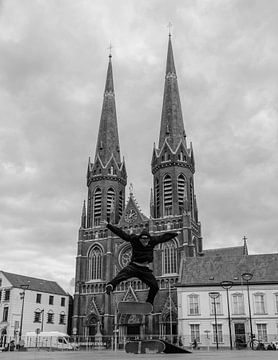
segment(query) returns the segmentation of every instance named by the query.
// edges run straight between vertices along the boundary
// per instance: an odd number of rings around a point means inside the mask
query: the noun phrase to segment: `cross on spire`
[[[171,27],[173,26],[171,22],[169,22],[167,26],[169,30],[169,36],[171,36]]]
[[[111,42],[110,43],[110,44],[108,48],[109,52],[109,56],[111,59],[112,55],[112,47],[113,49]]]

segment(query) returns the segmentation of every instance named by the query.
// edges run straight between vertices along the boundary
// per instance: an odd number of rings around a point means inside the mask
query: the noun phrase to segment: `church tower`
[[[128,200],[125,204],[125,190],[127,178],[124,160],[121,158],[117,122],[111,56],[110,54],[109,59],[102,110],[96,147],[94,161],[89,160],[87,175],[88,196],[87,203],[83,204],[76,262],[76,272],[73,325],[73,335],[85,337],[89,336],[92,342],[101,338],[106,341],[116,335],[118,343],[123,344],[127,338],[137,337],[146,334],[151,336],[174,337],[178,335],[177,302],[176,285],[179,281],[180,264],[184,258],[202,255],[201,225],[198,219],[197,203],[194,188],[195,165],[192,144],[188,145],[186,139],[171,39],[169,34],[164,91],[158,148],[154,147],[151,166],[153,177],[153,187],[151,191],[150,218],[143,214],[137,202],[132,184],[130,186]],[[154,315],[149,317],[141,315],[132,316],[117,313],[117,305],[120,300],[145,301],[149,288],[138,279],[130,279],[118,285],[111,296],[105,295],[105,284],[131,261],[131,245],[106,229],[100,221],[104,219],[108,219],[126,232],[138,234],[144,229],[148,229],[151,235],[155,236],[170,231],[178,232],[178,236],[170,241],[156,246],[154,250],[154,262],[150,266],[158,282],[160,291],[154,302]]]
[[[83,204],[79,234],[76,264],[74,307],[73,324],[73,335],[79,336],[90,335],[95,335],[99,326],[100,318],[104,319],[104,314],[111,313],[111,303],[105,301],[104,291],[106,282],[112,277],[113,267],[113,246],[110,232],[101,224],[101,220],[108,219],[113,223],[118,223],[122,215],[125,204],[125,190],[127,179],[125,164],[121,158],[118,131],[112,67],[112,57],[110,53],[109,59],[97,142],[95,153],[94,162],[89,159],[87,173],[87,185],[88,189],[87,210],[85,200]],[[107,327],[111,319],[107,316],[101,325]]]
[[[195,166],[192,142],[188,148],[185,132],[176,71],[175,66],[171,39],[171,35],[169,34],[165,81],[158,148],[153,149],[152,163],[153,185],[151,205],[151,215],[153,219],[168,219],[171,223],[173,219],[180,219],[183,224],[183,243],[187,244],[186,251],[186,256],[193,256],[202,252],[201,228],[198,219],[198,214],[197,203],[194,188],[194,178]],[[184,231],[186,227],[189,231]]]
[[[109,55],[109,61],[102,109],[95,155],[94,164],[89,159],[87,177],[88,195],[87,218],[87,227],[99,226],[101,219],[110,219],[117,224],[122,214],[125,202],[125,189],[127,177],[124,160],[121,161],[116,112],[115,95],[113,81],[111,55]]]

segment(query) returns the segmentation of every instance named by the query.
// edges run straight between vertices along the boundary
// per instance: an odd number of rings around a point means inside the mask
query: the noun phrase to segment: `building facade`
[[[150,210],[150,218],[142,213],[135,198],[131,185],[129,189],[129,196],[126,203],[125,197],[127,180],[127,172],[124,161],[121,157],[117,121],[115,95],[112,70],[111,54],[109,60],[99,129],[94,161],[89,160],[87,174],[88,199],[83,205],[77,249],[73,325],[73,334],[77,336],[95,336],[99,332],[103,336],[111,336],[114,330],[119,331],[119,338],[137,336],[143,333],[165,336],[176,336],[178,329],[178,316],[176,284],[179,280],[179,270],[182,259],[199,256],[203,251],[202,246],[201,225],[198,218],[198,211],[194,185],[195,164],[192,144],[187,142],[183,119],[171,39],[169,34],[163,102],[158,146],[153,149],[151,168],[153,176],[153,187],[151,191]],[[135,316],[122,316],[117,313],[117,302],[129,300],[139,301],[146,299],[148,288],[137,279],[131,279],[119,285],[111,297],[104,293],[106,283],[123,267],[129,262],[131,251],[129,244],[118,238],[100,224],[102,219],[107,219],[128,232],[140,233],[145,227],[153,235],[175,230],[179,232],[178,238],[157,247],[154,253],[153,271],[159,283],[160,291],[154,302],[154,315],[149,317]]]
[[[221,255],[210,256],[205,254],[203,258],[191,259],[182,263],[181,284],[178,285],[179,333],[184,346],[189,346],[196,339],[199,346],[204,347],[210,346],[222,348],[226,347],[250,347],[251,332],[255,338],[266,343],[277,342],[278,338],[278,254],[249,255],[242,253],[242,255],[225,255],[222,248]]]
[[[9,273],[4,271],[0,271],[0,347],[4,347],[7,341],[14,340],[17,344],[22,337],[23,339],[26,332],[39,330],[40,331],[57,331],[67,333],[69,302],[69,296],[56,282]]]

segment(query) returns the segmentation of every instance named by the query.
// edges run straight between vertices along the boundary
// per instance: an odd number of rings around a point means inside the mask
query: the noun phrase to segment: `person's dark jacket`
[[[168,232],[158,236],[151,236],[145,229],[139,235],[133,234],[128,234],[121,229],[111,224],[107,224],[107,228],[122,239],[130,243],[132,248],[132,253],[131,262],[136,262],[141,263],[146,262],[150,263],[153,262],[153,249],[157,244],[166,242],[170,240],[178,235],[178,233],[172,232]],[[151,239],[146,247],[141,243],[140,238],[143,235],[147,236]]]

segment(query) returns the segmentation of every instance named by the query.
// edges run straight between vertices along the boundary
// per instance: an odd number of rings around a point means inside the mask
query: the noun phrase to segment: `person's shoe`
[[[109,294],[113,291],[113,287],[112,284],[107,284],[105,290],[107,295],[111,295]]]

